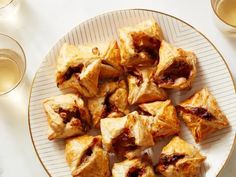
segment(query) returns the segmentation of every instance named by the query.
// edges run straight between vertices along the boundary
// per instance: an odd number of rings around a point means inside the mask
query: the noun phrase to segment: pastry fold
[[[159,161],[157,165],[156,170],[166,177],[198,177],[200,173],[200,169],[202,164],[206,158],[206,157],[202,156],[198,149],[197,149],[192,145],[189,144],[180,138],[178,137],[174,137],[163,149],[161,153]]]
[[[191,85],[196,75],[196,55],[191,51],[186,51],[180,48],[177,48],[168,43],[163,40],[161,44],[161,45],[159,53],[160,57],[160,61],[158,65],[157,64],[157,69],[154,77],[155,81],[159,86],[160,87],[164,88],[168,88],[183,89],[191,87]]]
[[[133,112],[124,117],[118,118],[114,118],[102,119],[101,122],[101,130],[103,145],[105,149],[109,152],[114,152],[119,156],[123,156],[129,159],[131,159],[140,155],[142,151],[143,150],[150,147],[154,145],[153,137],[152,136],[148,129],[143,123],[143,122],[140,117],[140,116],[137,112]]]
[[[63,95],[47,98],[49,99],[45,99],[43,103],[45,112],[46,112],[48,123],[49,130],[48,137],[49,140],[52,140],[56,138],[65,138],[77,135],[81,135],[84,134],[90,129],[91,125],[90,115],[88,110],[84,102],[81,98],[74,94],[65,94],[67,95]]]
[[[73,88],[77,90],[80,94],[86,97],[90,97],[94,96],[97,92],[97,88],[99,75],[101,66],[101,60],[94,56],[88,55],[88,56],[81,53],[80,49],[72,45],[64,44],[60,51],[60,54],[57,60],[56,80],[58,88]]]
[[[123,70],[120,64],[120,51],[116,41],[112,41],[108,43],[102,43],[87,45],[79,46],[77,47],[72,45],[64,44],[61,49],[60,54],[57,60],[57,64],[56,79],[58,87],[63,88],[73,88],[80,92],[80,94],[86,97],[92,97],[96,95],[98,87],[98,80],[101,79],[112,78],[116,78],[123,74]]]
[[[130,160],[128,159],[118,163],[115,163],[112,169],[112,176],[115,177],[155,177],[155,174],[153,169],[151,159],[150,161],[149,157],[143,156],[144,157],[137,158]]]
[[[72,174],[73,177],[109,177],[110,175],[109,164],[109,157],[107,152],[102,149],[102,145],[101,136],[97,136],[93,137],[93,136],[84,135],[82,136],[68,139],[66,142],[65,154],[67,162],[68,163],[71,170]]]
[[[105,43],[98,43],[86,45],[78,46],[78,48],[80,52],[80,57],[83,58],[91,59],[96,58],[100,60],[101,60],[101,66],[99,75],[99,79],[117,78],[118,77],[123,74],[123,69],[121,65],[120,64],[121,60],[120,55],[120,50],[116,40],[112,40]]]
[[[224,128],[228,126],[228,121],[225,115],[220,109],[215,98],[214,97],[207,88],[203,88],[203,89],[199,91],[189,98],[182,102],[176,107],[178,112],[179,116],[183,118],[184,121],[188,127],[191,131],[194,138],[197,143],[201,141],[207,137],[210,134],[220,129]]]
[[[155,63],[158,63],[159,59],[159,50],[161,41],[163,38],[162,32],[160,28],[157,23],[153,20],[148,20],[131,27],[126,27],[119,29],[120,46],[121,60],[121,64],[127,67],[140,65],[145,66],[149,65],[149,66]]]
[[[129,104],[134,105],[132,104],[137,104],[159,100],[166,100],[168,97],[166,93],[163,89],[158,87],[154,82],[152,78],[154,70],[154,68],[152,67],[139,67],[137,68],[128,70],[128,75],[127,77],[129,89],[129,93],[128,100]]]
[[[144,123],[149,129],[154,139],[165,137],[178,134],[180,131],[180,125],[176,112],[175,108],[172,104],[170,99],[165,101],[156,101],[151,103],[147,103],[141,104],[139,105],[140,111],[139,109],[143,122],[144,120]]]
[[[103,79],[112,78],[116,78],[122,75],[123,73],[123,69],[121,65],[121,63],[120,50],[118,45],[116,41],[111,41],[108,46],[106,50],[107,51],[102,52],[101,50],[100,54],[101,62],[101,67],[100,78]]]
[[[88,99],[88,107],[90,112],[92,116],[93,126],[97,128],[99,128],[100,124],[100,119],[108,117],[120,117],[124,116],[129,113],[128,104],[127,98],[128,98],[127,86],[124,80],[121,80],[117,81],[113,81],[105,82],[101,84],[99,84],[99,90],[97,95],[93,98]]]

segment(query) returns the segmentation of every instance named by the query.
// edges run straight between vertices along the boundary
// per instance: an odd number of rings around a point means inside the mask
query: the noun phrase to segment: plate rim
[[[33,85],[34,83],[39,70],[42,63],[48,54],[61,39],[71,31],[80,25],[84,24],[85,23],[90,20],[103,16],[103,15],[112,13],[116,12],[134,10],[138,10],[152,12],[162,14],[180,21],[186,25],[189,26],[198,33],[206,39],[213,47],[218,53],[223,61],[230,75],[231,80],[233,84],[235,94],[236,92],[236,84],[233,78],[233,75],[225,59],[221,53],[217,48],[203,33],[193,26],[191,25],[187,22],[173,15],[168,14],[164,12],[156,10],[141,8],[128,8],[126,9],[110,10],[87,19],[78,24],[73,27],[65,34],[57,40],[54,44],[50,49],[42,60],[39,67],[36,71],[33,78],[30,89],[28,104],[28,126],[31,140],[34,150],[39,161],[43,167],[49,177],[52,177],[48,170],[44,164],[38,152],[33,138],[30,121],[30,101],[31,101]],[[235,150],[236,144],[236,135],[235,133],[234,138],[230,151],[224,163],[221,168],[218,172],[216,176],[218,177],[222,171],[225,167],[229,160],[232,155],[234,148]]]

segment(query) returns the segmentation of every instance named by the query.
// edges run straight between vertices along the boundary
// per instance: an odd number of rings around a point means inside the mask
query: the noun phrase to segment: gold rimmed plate
[[[61,91],[57,87],[55,81],[56,58],[57,58],[60,48],[64,43],[68,43],[76,45],[90,43],[106,41],[118,37],[118,30],[120,27],[133,25],[150,18],[155,19],[161,27],[164,33],[165,38],[171,43],[178,47],[181,47],[195,52],[198,58],[198,71],[196,79],[191,90],[182,92],[178,91],[172,92],[171,98],[177,103],[186,98],[198,90],[204,87],[208,87],[215,96],[221,108],[227,116],[230,122],[230,126],[211,135],[199,145],[195,144],[192,136],[185,126],[182,126],[181,137],[190,143],[194,144],[208,157],[201,170],[201,176],[213,177],[217,176],[224,165],[233,147],[234,143],[236,124],[236,112],[234,106],[236,103],[235,89],[231,74],[222,56],[210,41],[202,34],[190,25],[175,17],[159,12],[149,10],[137,9],[131,9],[129,10],[113,11],[93,18],[82,23],[73,29],[57,42],[44,59],[37,73],[33,82],[29,104],[29,127],[32,140],[35,150],[39,159],[49,176],[57,177],[64,176],[70,176],[70,171],[65,160],[64,153],[64,141],[58,140],[52,142],[47,139],[47,120],[42,105],[42,100],[51,96],[60,95]],[[153,159],[159,155],[155,154],[165,143],[160,141],[155,147],[153,151]]]

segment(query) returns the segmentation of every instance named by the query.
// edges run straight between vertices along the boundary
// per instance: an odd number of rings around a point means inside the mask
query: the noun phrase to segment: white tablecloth
[[[143,8],[156,10],[173,15],[189,23],[200,31],[211,40],[222,54],[232,72],[234,79],[236,78],[236,39],[228,36],[217,29],[212,19],[213,14],[209,0],[117,0],[54,0],[22,0],[20,3],[21,6],[18,12],[13,18],[8,20],[4,19],[0,19],[0,33],[5,33],[15,38],[23,46],[27,60],[27,69],[25,78],[20,87],[9,95],[0,97],[0,176],[7,177],[46,177],[47,175],[37,158],[31,142],[28,127],[28,118],[27,113],[29,92],[33,77],[43,58],[54,44],[67,32],[76,25],[85,20],[105,12],[115,10],[129,8]],[[233,177],[236,173],[236,149],[230,159],[226,164],[219,177]],[[18,93],[17,97],[14,93]]]

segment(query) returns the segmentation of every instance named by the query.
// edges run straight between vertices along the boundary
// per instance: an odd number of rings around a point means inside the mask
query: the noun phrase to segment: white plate
[[[50,51],[44,59],[36,75],[32,86],[32,90],[29,105],[29,126],[33,144],[40,161],[47,172],[49,176],[57,177],[64,176],[70,176],[70,171],[66,163],[64,155],[64,141],[58,140],[50,142],[47,138],[47,120],[42,105],[42,100],[51,96],[59,95],[62,93],[56,86],[54,75],[56,66],[56,60],[59,50],[63,43],[67,42],[75,45],[89,43],[106,41],[113,38],[117,38],[117,29],[124,26],[132,25],[147,19],[154,18],[160,25],[164,33],[165,38],[171,43],[178,47],[181,47],[196,52],[198,59],[198,71],[196,79],[191,90],[187,92],[174,92],[174,102],[177,103],[189,96],[197,90],[204,87],[208,87],[215,96],[221,108],[227,116],[231,126],[213,134],[200,144],[196,146],[208,157],[201,171],[201,176],[216,177],[224,165],[232,149],[234,143],[236,124],[236,109],[235,111],[236,99],[235,90],[232,78],[225,62],[221,55],[209,40],[202,34],[188,24],[172,16],[158,12],[147,10],[135,9],[137,10],[126,10],[110,12],[96,17],[86,21],[73,29],[60,40],[56,44]],[[195,144],[192,136],[185,126],[182,126],[182,131],[181,136],[188,142]],[[153,159],[157,161],[157,154],[155,149]],[[159,148],[166,143],[159,142]]]

